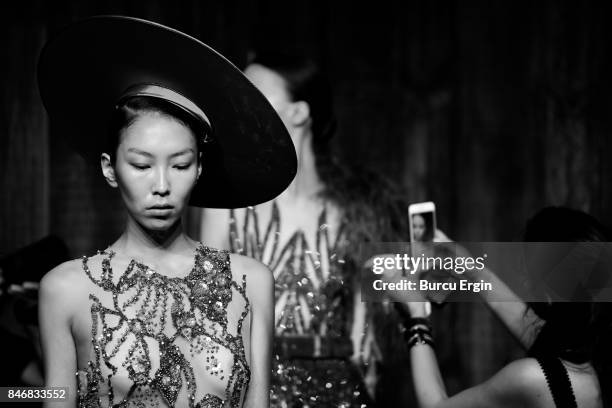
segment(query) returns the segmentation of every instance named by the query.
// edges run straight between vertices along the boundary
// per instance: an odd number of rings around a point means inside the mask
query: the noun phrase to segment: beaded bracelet
[[[412,318],[407,321],[408,330],[404,325],[403,330],[404,337],[407,342],[409,349],[418,344],[426,344],[432,347],[434,346],[434,341],[433,341],[431,325],[428,319],[422,318]]]
[[[427,334],[417,333],[408,339],[408,348],[410,349],[417,344],[426,344],[432,347],[434,346],[434,342],[432,336]]]

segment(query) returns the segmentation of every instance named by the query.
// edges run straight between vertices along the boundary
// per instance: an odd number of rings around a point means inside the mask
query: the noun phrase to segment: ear
[[[109,154],[105,153],[101,153],[101,166],[102,172],[107,182],[110,186],[115,188],[118,186],[113,165]]]
[[[198,164],[196,182],[197,184],[197,182],[202,173],[202,152],[199,152],[198,155],[199,155],[198,160]]]
[[[298,101],[291,104],[290,117],[291,121],[294,126],[304,126],[310,119],[310,108],[308,103],[304,101]]]

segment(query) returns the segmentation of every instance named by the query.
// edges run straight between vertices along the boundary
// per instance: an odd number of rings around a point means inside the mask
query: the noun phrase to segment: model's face
[[[258,64],[249,64],[244,72],[245,76],[252,82],[267,99],[278,114],[290,133],[292,128],[289,114],[292,101],[285,81],[281,75],[270,69]]]
[[[172,118],[158,113],[145,113],[138,118],[128,127],[121,132],[119,145],[117,149],[114,170],[117,185],[130,216],[144,228],[155,231],[165,230],[179,222],[189,200],[190,195],[199,175],[198,153],[195,138],[190,129]]]
[[[412,217],[413,236],[415,241],[423,241],[426,229],[425,220],[423,216],[417,214]]]

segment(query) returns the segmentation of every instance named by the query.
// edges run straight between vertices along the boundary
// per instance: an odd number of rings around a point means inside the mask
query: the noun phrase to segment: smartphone
[[[410,237],[410,243],[420,243],[433,242],[434,235],[436,230],[436,211],[434,202],[428,201],[409,205],[408,210]]]
[[[413,257],[417,257],[421,256],[426,257],[434,256],[435,254],[433,242],[436,229],[436,212],[435,203],[431,202],[414,203],[408,207],[408,211],[410,232],[411,252]],[[420,271],[421,273],[421,278],[433,281],[443,282],[452,279],[446,272],[429,269],[424,269]],[[428,291],[426,298],[431,302],[440,306],[451,292],[441,291]]]

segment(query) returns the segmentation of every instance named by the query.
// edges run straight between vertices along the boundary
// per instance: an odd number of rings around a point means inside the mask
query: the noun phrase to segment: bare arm
[[[73,292],[67,279],[68,271],[64,264],[48,273],[41,281],[39,297],[39,317],[46,387],[68,387],[68,399],[63,402],[46,403],[44,407],[74,407],[76,403],[76,380],[75,376],[77,364],[76,352],[71,330],[71,320]]]
[[[367,390],[371,397],[374,397],[378,373],[376,362],[381,361],[382,357],[373,331],[372,322],[368,321],[367,303],[361,301],[361,292],[359,284],[355,283],[353,290],[353,323],[351,329],[351,340],[353,347],[353,353],[351,360],[356,367],[362,372],[363,380]]]
[[[221,249],[229,249],[229,238],[230,212],[226,209],[210,209],[206,208],[202,210],[200,230],[200,241],[208,246]]]
[[[482,279],[491,283],[495,289],[494,296],[488,291],[481,291],[480,294],[492,311],[496,314],[525,349],[528,349],[534,342],[540,329],[545,321],[538,317],[530,307],[520,298],[491,270],[485,268],[484,270],[473,273],[466,273],[466,278],[476,281]],[[497,301],[493,300],[498,298],[507,299],[507,301]]]
[[[247,275],[247,295],[251,305],[252,319],[250,343],[251,350],[250,359],[251,378],[244,405],[245,407],[256,408],[269,407],[269,397],[271,365],[274,311],[274,281],[271,271],[261,263],[249,258],[241,257],[245,266],[248,270]]]
[[[479,292],[480,295],[491,309],[502,321],[524,348],[528,349],[534,342],[540,329],[545,322],[534,313],[532,309],[501,280],[492,270],[486,268],[481,271],[466,271],[465,277],[477,283],[482,279],[491,283],[495,290],[494,292],[484,291]],[[470,252],[458,244],[451,244],[456,252],[458,256],[471,256]],[[437,230],[435,236],[434,241],[439,242],[453,242],[441,231]],[[506,299],[506,301],[498,301],[498,299]]]

